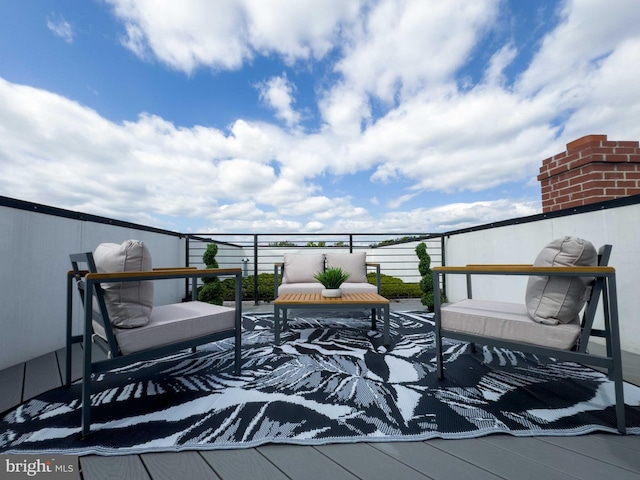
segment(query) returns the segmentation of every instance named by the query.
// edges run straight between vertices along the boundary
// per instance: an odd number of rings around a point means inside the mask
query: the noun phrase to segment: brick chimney
[[[541,183],[543,212],[547,212],[580,206],[632,195],[640,194],[640,146],[638,141],[608,141],[606,135],[588,135],[567,144],[567,150],[543,161],[537,178]]]

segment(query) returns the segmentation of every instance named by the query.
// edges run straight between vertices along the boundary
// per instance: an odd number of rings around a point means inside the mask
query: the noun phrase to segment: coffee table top
[[[329,306],[348,305],[356,304],[361,305],[386,305],[391,302],[384,297],[376,293],[361,292],[363,293],[344,293],[341,297],[331,298],[322,296],[321,293],[289,293],[280,295],[274,301],[274,305],[325,305]]]

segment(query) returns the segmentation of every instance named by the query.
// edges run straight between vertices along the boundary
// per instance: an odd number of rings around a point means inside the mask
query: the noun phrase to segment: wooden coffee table
[[[287,310],[292,309],[309,309],[342,310],[372,309],[372,329],[376,331],[376,316],[378,312],[383,319],[383,345],[388,346],[390,342],[389,335],[389,319],[390,301],[377,293],[347,293],[338,298],[325,298],[319,293],[289,293],[278,296],[274,303],[274,322],[275,344],[280,345],[280,331],[287,328]]]

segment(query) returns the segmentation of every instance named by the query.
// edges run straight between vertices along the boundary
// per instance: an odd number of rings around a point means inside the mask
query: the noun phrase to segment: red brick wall
[[[606,135],[588,135],[567,144],[567,150],[543,161],[538,179],[541,183],[543,212],[571,208],[626,196],[640,194],[640,146],[638,141],[608,141]]]

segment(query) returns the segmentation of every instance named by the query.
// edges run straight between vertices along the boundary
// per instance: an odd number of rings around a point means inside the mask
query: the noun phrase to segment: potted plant
[[[339,267],[330,267],[323,271],[315,274],[314,278],[320,282],[325,287],[322,292],[322,296],[327,297],[340,297],[342,293],[340,287],[350,276],[350,274],[345,272]]]

